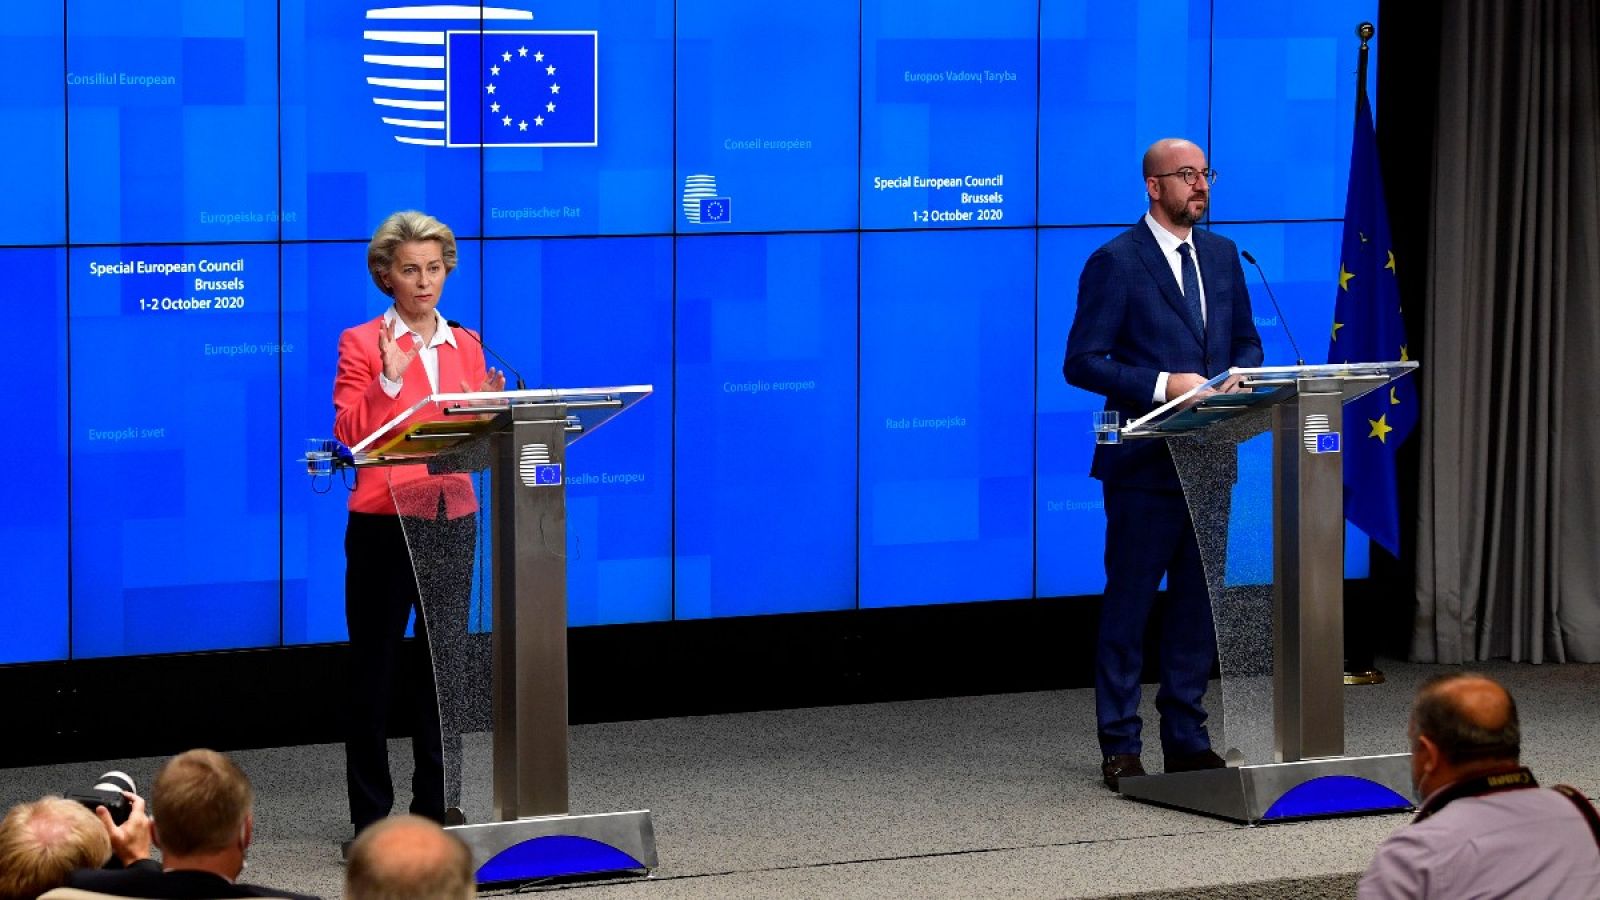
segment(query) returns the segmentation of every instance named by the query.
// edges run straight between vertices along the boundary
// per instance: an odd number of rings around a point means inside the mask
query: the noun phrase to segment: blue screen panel
[[[76,0],[68,6],[67,40],[71,241],[78,243],[263,240],[278,237],[277,208],[277,3],[273,0],[204,3],[175,0],[134,4],[97,0]]]
[[[1252,309],[1263,346],[1264,365],[1294,365],[1298,359],[1289,337],[1290,331],[1307,363],[1317,364],[1325,361],[1336,293],[1343,222],[1278,224],[1233,224],[1217,227],[1217,232],[1231,238],[1241,250],[1249,251],[1260,265],[1260,271],[1241,260],[1250,291]],[[1263,273],[1284,313],[1279,317],[1262,279]]]
[[[0,193],[0,244],[52,244],[65,242],[65,111],[62,2],[14,4],[0,20],[0,82],[8,87],[0,101],[0,116],[7,124],[7,139],[0,147],[0,169],[11,174],[5,191]]]
[[[533,61],[539,79],[497,84],[519,95],[509,99],[503,90],[487,101],[500,109],[474,105],[470,113],[485,116],[485,142],[492,145],[484,156],[485,234],[503,235],[670,233],[674,206],[672,155],[673,55],[673,4],[668,0],[647,3],[587,3],[540,7],[537,24],[515,26],[545,32],[572,32],[541,40],[589,41],[598,58],[597,78],[590,59],[578,59],[570,66],[551,53],[548,59],[532,60],[543,53],[539,45],[520,43],[497,54],[491,46],[484,55],[509,78]],[[560,139],[589,146],[543,147],[510,145],[530,142],[526,134],[559,128],[565,134],[535,136],[532,142]],[[584,99],[577,95],[582,75],[598,88]],[[586,115],[586,126],[565,117]],[[484,43],[497,44],[497,35],[491,31]],[[523,103],[532,112],[515,115]],[[518,54],[525,45],[531,52],[526,58]],[[521,84],[532,90],[514,91]]]
[[[477,27],[477,18],[438,18],[440,7],[395,5],[344,0],[285,0],[281,3],[283,236],[290,239],[368,239],[377,223],[396,209],[422,209],[448,223],[460,238],[481,235],[480,184],[481,149],[445,146],[446,86],[444,52],[447,31]],[[528,18],[496,20],[492,27],[529,28],[532,14],[522,9]]]
[[[856,0],[825,0],[810,4],[762,4],[731,0],[683,0],[678,4],[677,91],[677,227],[680,232],[854,228],[859,220],[855,185],[858,181],[860,3]]]
[[[85,657],[276,644],[279,640],[279,474],[278,247],[213,245],[201,247],[134,247],[71,250],[71,302],[73,656]]]
[[[13,507],[0,529],[0,565],[8,574],[6,625],[0,632],[0,664],[58,659],[68,656],[67,538],[66,353],[65,331],[61,326],[66,314],[66,252],[59,249],[0,250],[0,267],[9,274],[13,292],[27,301],[11,304],[10,315],[29,340],[14,342],[9,351],[14,372],[26,373],[27,447],[9,455],[8,470]]]
[[[857,236],[852,234],[711,237],[679,240],[677,247],[677,400],[675,438],[675,615],[687,618],[851,608],[856,598]]]
[[[671,618],[672,411],[673,407],[672,328],[672,238],[494,241],[486,244],[483,338],[523,374],[529,387],[592,387],[650,384],[654,394],[568,448],[566,476],[568,611],[572,626],[662,620]]]
[[[1334,4],[1283,4],[1262,0],[1216,0],[1211,164],[1224,174],[1214,196],[1212,216],[1220,220],[1342,218],[1350,158],[1359,41],[1353,33],[1358,22],[1377,20],[1377,0],[1355,0]],[[1368,96],[1376,96],[1376,41],[1372,42]]]
[[[1086,260],[1093,251],[1122,231],[1119,227],[1040,231],[1039,235],[1037,367],[1038,410],[1036,595],[1043,597],[1100,594],[1104,587],[1104,508],[1100,483],[1088,477],[1094,444],[1091,413],[1102,408],[1105,398],[1067,385],[1061,372],[1067,339],[1076,309],[1078,277]]]
[[[863,6],[861,178],[862,223],[865,228],[955,227],[1033,224],[1035,216],[1037,114],[1038,4],[1019,0],[980,5],[949,0],[933,3],[916,0],[869,0]]]
[[[863,607],[1032,597],[1033,535],[1033,363],[1026,349],[1034,343],[1034,231],[877,233],[863,236],[861,290],[861,499],[860,602]]]
[[[1185,137],[1205,147],[1208,127],[1210,0],[1153,0],[1128,4],[1076,1],[1044,4],[1041,12],[1039,214],[1041,224],[1130,224],[1146,207],[1141,171],[1142,155],[1150,144],[1164,137]]]
[[[1250,251],[1266,274],[1283,313],[1279,316],[1255,267],[1245,264],[1255,320],[1263,345],[1264,365],[1293,365],[1297,357],[1287,334],[1291,331],[1308,364],[1326,362],[1327,336],[1332,324],[1343,222],[1280,224],[1239,224],[1218,227],[1219,232],[1231,238],[1241,249]],[[1347,527],[1346,546],[1346,577],[1359,578],[1368,576],[1368,540],[1360,531]]]
[[[343,478],[311,480],[298,459],[304,455],[307,437],[332,437],[334,412],[332,398],[340,332],[383,314],[393,301],[376,289],[366,270],[366,243],[332,243],[283,246],[282,445],[272,464],[283,479],[283,641],[290,644],[345,640],[343,539],[346,524],[348,492]],[[458,266],[447,278],[438,308],[443,316],[472,322],[482,313],[479,299],[480,247],[477,241],[457,241]]]

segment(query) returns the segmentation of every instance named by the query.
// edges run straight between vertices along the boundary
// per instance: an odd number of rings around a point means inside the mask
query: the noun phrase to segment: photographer
[[[101,805],[92,814],[85,805],[55,795],[13,807],[0,822],[0,900],[31,898],[65,883],[72,870],[106,865],[131,866],[142,862],[150,866],[150,824],[142,798],[126,793],[131,813],[122,825],[115,824],[109,811]]]
[[[253,834],[253,791],[244,773],[228,758],[214,751],[201,749],[186,752],[168,761],[156,778],[151,798],[156,820],[148,826],[135,825],[136,820],[150,821],[143,815],[143,802],[136,802],[127,824],[111,827],[122,832],[132,852],[136,847],[136,830],[145,826],[164,855],[160,865],[146,860],[121,871],[80,869],[67,877],[68,886],[124,897],[147,898],[202,897],[214,898],[267,896],[295,898],[301,895],[237,883]],[[112,821],[101,809],[101,825]],[[119,838],[114,832],[109,838],[114,847]]]
[[[1423,900],[1427,898],[1594,898],[1600,881],[1600,817],[1582,794],[1564,785],[1542,789],[1530,770],[1520,763],[1521,733],[1517,707],[1508,690],[1492,679],[1475,673],[1453,672],[1427,681],[1418,692],[1410,719],[1413,783],[1422,803],[1415,820],[1381,843],[1358,888],[1362,900]]]

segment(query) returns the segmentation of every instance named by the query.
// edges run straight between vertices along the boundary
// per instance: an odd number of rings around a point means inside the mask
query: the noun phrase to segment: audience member
[[[1380,846],[1358,889],[1360,898],[1594,898],[1600,895],[1600,817],[1582,794],[1563,785],[1541,790],[1531,771],[1520,765],[1520,728],[1515,702],[1504,687],[1484,675],[1461,673],[1437,677],[1422,686],[1415,701],[1409,725],[1413,784],[1423,804],[1413,822],[1391,835]]]
[[[0,822],[0,900],[32,900],[40,894],[63,884],[73,869],[102,866],[112,856],[112,845],[105,828],[85,806],[56,796],[48,796],[32,802],[19,804],[11,809]]]
[[[430,820],[418,816],[406,815],[383,819],[365,829],[354,842],[348,859],[344,895],[347,900],[469,900],[476,896],[474,872],[470,851],[462,842]]]
[[[163,767],[152,788],[150,802],[154,817],[153,839],[163,852],[160,866],[149,860],[119,871],[81,869],[68,877],[68,886],[124,897],[141,898],[175,898],[298,897],[302,895],[237,883],[253,836],[252,789],[244,773],[224,755],[201,748],[178,755]]]

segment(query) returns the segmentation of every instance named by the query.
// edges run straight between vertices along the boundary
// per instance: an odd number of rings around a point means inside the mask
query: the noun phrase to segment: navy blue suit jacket
[[[1232,241],[1199,227],[1192,231],[1206,302],[1205,334],[1190,311],[1171,267],[1143,218],[1133,226],[1094,252],[1087,261],[1080,278],[1077,311],[1068,340],[1063,370],[1069,384],[1106,396],[1105,409],[1118,411],[1123,423],[1148,413],[1158,405],[1153,399],[1158,373],[1196,372],[1212,378],[1233,366],[1260,366],[1263,355],[1236,246]],[[1090,475],[1109,485],[1165,490],[1181,490],[1165,441],[1144,440],[1097,445]]]

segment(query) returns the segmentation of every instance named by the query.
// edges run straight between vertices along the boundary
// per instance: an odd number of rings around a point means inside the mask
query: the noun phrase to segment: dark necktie
[[[1178,251],[1182,259],[1180,266],[1182,274],[1182,291],[1187,304],[1201,335],[1205,335],[1205,327],[1201,304],[1201,296],[1198,273],[1195,261],[1192,256],[1190,245],[1186,243],[1179,245]]]

